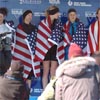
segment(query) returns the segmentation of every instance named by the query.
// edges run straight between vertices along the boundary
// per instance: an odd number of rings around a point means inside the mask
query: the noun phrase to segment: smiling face
[[[77,17],[77,16],[76,12],[70,12],[68,15],[69,21],[73,23],[74,21],[75,23],[75,21]]]
[[[2,24],[4,20],[5,16],[4,15],[0,13],[0,24]]]
[[[32,21],[32,17],[33,15],[34,14],[30,13],[26,15],[24,21],[26,23],[30,23]]]

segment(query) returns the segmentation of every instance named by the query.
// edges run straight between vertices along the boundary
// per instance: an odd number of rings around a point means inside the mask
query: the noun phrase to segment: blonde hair
[[[52,5],[48,7],[45,12],[45,16],[48,17],[49,15],[49,10],[58,9],[60,8],[56,7],[58,6]]]

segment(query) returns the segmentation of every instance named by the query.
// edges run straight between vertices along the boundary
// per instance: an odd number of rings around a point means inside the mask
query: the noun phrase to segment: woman
[[[82,46],[86,45],[85,42],[86,44],[87,37],[85,28],[83,23],[79,21],[79,19],[77,17],[77,13],[75,9],[72,8],[68,10],[68,20],[64,26],[64,30],[63,28],[64,34],[64,39],[65,53],[65,59],[68,59],[68,50],[71,42],[75,42],[77,44],[83,49],[85,48]],[[83,41],[82,39],[83,37]]]
[[[22,23],[18,25],[16,34],[15,47],[14,46],[13,60],[19,60],[23,63],[24,67],[24,74],[23,76],[28,84],[29,89],[30,89],[31,83],[31,78],[34,74],[37,78],[37,74],[39,74],[39,68],[37,69],[34,68],[33,63],[34,56],[35,52],[35,46],[36,42],[37,30],[36,26],[32,25],[31,23],[33,14],[31,10],[27,10],[23,13],[22,18],[23,16],[23,21]],[[37,71],[38,69],[38,73]]]
[[[96,62],[94,58],[90,57],[76,57],[71,59],[67,61],[66,60],[63,64],[62,63],[59,67],[56,72],[57,81],[56,82],[55,87],[56,85],[55,90],[55,100],[99,100],[99,83],[100,81],[97,80],[99,79],[98,76],[96,74],[99,73],[100,73],[100,69],[99,68],[96,64]],[[97,68],[98,69],[97,73],[96,72]]]
[[[54,77],[55,75],[55,71],[58,65],[57,55],[59,44],[61,43],[62,37],[61,30],[62,32],[62,25],[59,21],[58,19],[59,17],[59,8],[55,6],[50,6],[46,11],[46,18],[40,22],[38,30],[37,40],[36,49],[36,58],[37,60],[42,62],[43,60],[43,75],[42,80],[43,88],[44,90],[47,84],[48,84],[48,79],[49,73],[50,71],[50,77]],[[56,41],[57,40],[53,38],[58,36],[59,39]],[[61,51],[60,49],[59,51]],[[62,49],[63,51],[63,48]]]
[[[11,35],[12,31],[14,31],[14,29],[10,27],[6,21],[5,20],[6,15],[7,17],[8,12],[7,8],[2,8],[1,6],[0,11],[0,75],[4,74],[6,72],[10,65],[11,61],[11,43],[12,33]]]
[[[100,51],[100,8],[98,8],[96,13],[97,19],[97,20],[90,25],[89,29],[88,40],[87,47],[87,51],[88,55],[92,55],[94,52],[99,51]]]

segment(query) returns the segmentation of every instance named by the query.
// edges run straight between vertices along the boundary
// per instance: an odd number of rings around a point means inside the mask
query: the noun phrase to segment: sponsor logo
[[[93,5],[89,4],[85,3],[87,2],[74,2],[74,6],[84,6],[91,7]]]
[[[96,17],[96,12],[92,11],[86,11],[85,13],[85,17]]]
[[[45,13],[41,12],[34,12],[34,16],[45,16]]]
[[[1,2],[8,2],[8,0],[1,0]]]
[[[70,6],[74,5],[72,4],[74,3],[70,0],[68,2],[69,7]]]
[[[11,9],[11,14],[15,16],[16,19],[18,19],[20,15],[21,16],[23,13],[23,9]]]
[[[49,3],[52,4],[60,4],[60,0],[49,0]]]
[[[92,6],[92,4],[88,4],[87,2],[78,2],[70,0],[68,2],[69,7],[70,6],[82,6],[85,7],[83,6],[87,7],[85,6],[90,7]]]
[[[89,27],[89,26],[92,22],[96,21],[96,12],[94,11],[87,11],[85,12],[85,16],[87,19],[88,23],[87,27]]]
[[[19,3],[22,4],[41,4],[42,0],[19,0]]]

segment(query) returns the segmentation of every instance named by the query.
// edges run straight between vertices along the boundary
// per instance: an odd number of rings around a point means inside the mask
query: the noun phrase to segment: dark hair
[[[24,20],[26,16],[30,13],[32,13],[33,14],[31,10],[27,10],[23,13],[22,17],[23,15],[23,20]]]
[[[7,16],[8,12],[8,9],[4,7],[1,7],[0,9],[0,13],[4,15],[5,16]]]
[[[46,17],[49,17],[47,16],[52,15],[58,12],[59,12],[59,8],[57,6],[53,5],[52,5],[48,7],[45,13]]]
[[[68,14],[72,12],[73,12],[77,13],[75,9],[74,8],[70,8],[68,11]]]

